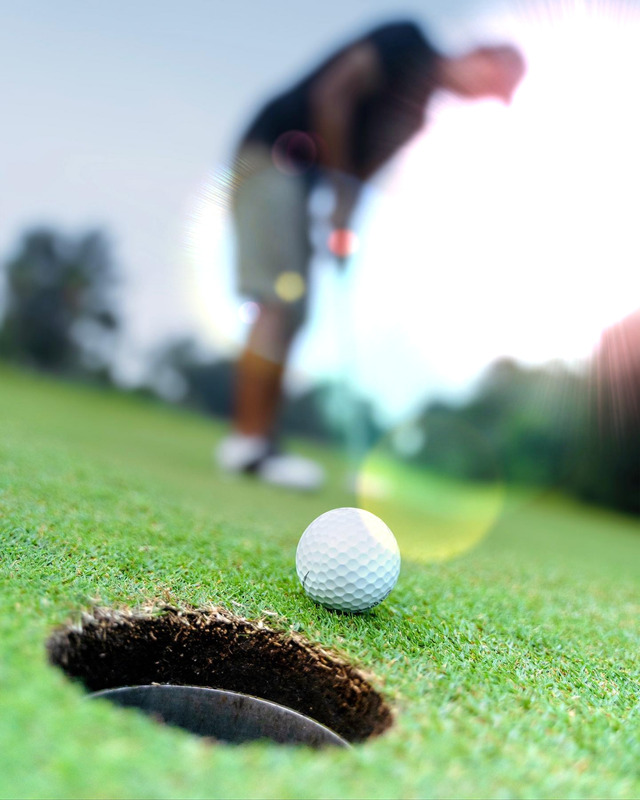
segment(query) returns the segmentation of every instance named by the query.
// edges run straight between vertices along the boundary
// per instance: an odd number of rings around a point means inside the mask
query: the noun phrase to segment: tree
[[[150,362],[147,383],[153,392],[169,402],[179,403],[220,417],[231,417],[233,404],[234,366],[232,360],[208,353],[203,353],[195,340],[189,337],[183,337],[163,343],[158,349]]]
[[[640,312],[635,312],[605,331],[593,360],[591,378],[591,414],[592,424],[585,445],[582,466],[576,481],[578,494],[584,499],[613,506],[635,514],[640,514]]]
[[[633,513],[640,513],[640,323],[640,315],[635,315],[606,333],[601,346],[589,369],[577,372],[555,363],[536,368],[526,368],[508,359],[498,362],[489,369],[472,399],[459,406],[433,403],[425,409],[420,420],[426,444],[412,459],[449,476],[473,480],[493,480],[498,475],[513,483],[560,488],[585,500]]]
[[[35,229],[25,234],[15,256],[6,266],[8,281],[8,295],[7,310],[0,339],[0,355],[43,369],[60,372],[98,371],[109,367],[118,323],[115,292],[116,274],[106,239],[101,233],[92,230],[75,241],[48,229]]]

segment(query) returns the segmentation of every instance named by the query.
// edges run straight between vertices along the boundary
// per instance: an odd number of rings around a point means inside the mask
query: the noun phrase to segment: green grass
[[[316,451],[332,473],[332,485],[315,497],[299,496],[216,474],[209,451],[222,430],[217,423],[141,400],[63,384],[1,368],[0,383],[0,797],[638,797],[640,793],[640,525],[636,521],[551,496],[508,496],[488,536],[465,556],[435,565],[405,559],[398,587],[381,607],[362,617],[335,615],[312,604],[303,594],[294,573],[294,550],[301,531],[318,513],[354,501],[342,491],[340,461],[331,451]],[[137,606],[149,601],[223,605],[239,614],[296,629],[366,669],[397,711],[397,725],[383,737],[346,751],[313,752],[267,745],[211,746],[180,731],[160,727],[142,715],[84,701],[84,691],[46,663],[44,644],[52,628],[93,603]]]

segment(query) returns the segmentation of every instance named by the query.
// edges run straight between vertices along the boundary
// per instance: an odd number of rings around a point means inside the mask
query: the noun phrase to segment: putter
[[[350,258],[346,257],[336,257],[336,307],[339,318],[338,330],[341,361],[339,368],[338,390],[343,406],[342,424],[343,438],[347,456],[347,483],[349,491],[355,491],[361,462],[366,451],[366,431],[364,425],[365,420],[361,414],[353,378],[358,360],[356,340],[352,317],[353,309]]]
[[[358,410],[356,393],[352,378],[357,364],[357,351],[355,334],[351,317],[352,309],[352,298],[350,256],[339,256],[332,254],[334,273],[333,303],[337,318],[336,331],[337,350],[340,355],[337,360],[334,400],[335,406],[341,411],[338,422],[340,437],[346,452],[347,462],[346,489],[351,492],[355,492],[360,463],[366,451],[366,433],[362,416]],[[326,255],[327,242],[332,230],[330,216],[333,210],[332,203],[326,204],[326,195],[323,203],[315,204],[312,199],[310,206],[310,218],[313,229],[312,237],[320,251]]]

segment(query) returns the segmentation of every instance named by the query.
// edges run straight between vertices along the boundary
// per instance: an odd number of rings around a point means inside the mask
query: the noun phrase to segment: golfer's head
[[[458,93],[475,100],[485,97],[495,97],[506,103],[510,103],[514,93],[525,73],[526,66],[522,54],[514,47],[507,45],[479,47],[455,59],[455,76]]]

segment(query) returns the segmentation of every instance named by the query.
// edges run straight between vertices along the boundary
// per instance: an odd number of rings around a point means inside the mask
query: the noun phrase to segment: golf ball
[[[400,569],[400,553],[395,537],[385,523],[375,515],[365,510],[347,507],[330,510],[317,518],[304,531],[297,547],[296,560],[297,574],[307,594],[314,600],[331,609],[343,611],[360,612],[372,608],[384,600],[396,584]]]

